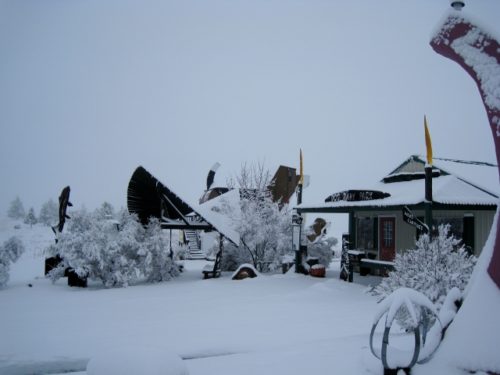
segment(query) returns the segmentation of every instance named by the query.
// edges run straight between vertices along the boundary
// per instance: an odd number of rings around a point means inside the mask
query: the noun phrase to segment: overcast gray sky
[[[495,162],[493,143],[480,97],[471,78],[455,64],[434,53],[428,43],[431,34],[449,8],[449,0],[330,0],[176,1],[144,0],[0,0],[0,213],[5,213],[9,203],[18,195],[27,209],[57,196],[65,185],[71,185],[73,204],[95,208],[106,200],[118,207],[125,206],[128,181],[136,166],[143,166],[187,200],[194,203],[203,192],[207,172],[215,161],[222,163],[215,180],[220,186],[247,161],[263,160],[272,171],[280,164],[299,167],[299,148],[303,148],[305,172],[311,176],[311,186],[304,192],[305,202],[318,202],[342,188],[370,186],[413,153],[425,153],[423,117],[427,113],[435,156]],[[464,10],[500,36],[500,0],[469,0]]]

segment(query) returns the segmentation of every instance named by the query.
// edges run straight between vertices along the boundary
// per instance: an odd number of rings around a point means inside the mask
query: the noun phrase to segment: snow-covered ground
[[[218,279],[202,280],[201,270],[206,261],[185,261],[185,273],[175,280],[158,284],[145,284],[115,289],[105,289],[101,284],[93,283],[85,289],[67,287],[65,278],[54,284],[43,277],[43,248],[54,240],[49,227],[37,225],[32,228],[23,224],[16,230],[13,221],[2,219],[0,223],[0,243],[12,235],[20,236],[26,247],[26,253],[11,267],[11,278],[6,288],[0,290],[0,374],[64,373],[72,370],[84,375],[88,360],[107,351],[119,350],[143,352],[147,350],[178,354],[184,361],[190,374],[285,374],[324,373],[357,374],[382,374],[381,363],[370,354],[368,343],[370,329],[377,306],[376,298],[366,293],[368,283],[377,283],[377,278],[355,276],[355,283],[342,282],[338,276],[338,263],[333,264],[323,279],[293,274],[265,275],[240,281],[232,281],[228,272]]]

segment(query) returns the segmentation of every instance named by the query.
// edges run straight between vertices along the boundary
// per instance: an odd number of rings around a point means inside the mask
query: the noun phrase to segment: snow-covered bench
[[[394,270],[394,262],[388,261],[379,260],[373,259],[364,258],[360,259],[360,271],[362,267],[363,268],[368,268],[371,270],[381,270],[381,271],[383,275],[390,271]],[[366,275],[364,274],[360,272],[361,275]]]
[[[222,252],[220,249],[217,254],[213,266],[212,264],[208,264],[203,267],[202,272],[203,275],[203,279],[216,278],[217,278],[221,275],[220,262]]]
[[[220,276],[221,272],[220,268],[218,268],[214,265],[208,264],[204,266],[204,267],[202,270],[203,275],[203,279],[216,278]]]
[[[386,275],[390,271],[394,270],[394,262],[374,259],[370,259],[373,257],[373,253],[368,252],[361,250],[348,250],[349,260],[349,279],[351,282],[354,271],[359,272],[360,276],[365,276],[369,274],[371,270],[380,270],[380,275]],[[365,257],[368,255],[370,258]]]

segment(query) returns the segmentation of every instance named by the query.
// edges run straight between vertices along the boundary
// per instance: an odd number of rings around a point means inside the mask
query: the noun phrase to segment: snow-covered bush
[[[24,251],[24,246],[20,239],[14,236],[4,242],[0,247],[0,288],[6,285],[9,279],[10,264],[16,262],[20,257]]]
[[[161,229],[160,223],[158,219],[151,219],[147,226],[143,244],[142,245],[139,254],[143,259],[141,266],[143,274],[147,277],[147,281],[152,282],[159,282],[171,279],[174,276],[179,276],[179,269],[173,258],[174,254],[169,252],[169,241],[164,235]]]
[[[455,287],[463,292],[469,280],[476,262],[476,257],[470,255],[455,237],[449,234],[450,225],[439,225],[438,230],[438,236],[432,239],[427,235],[422,235],[416,243],[416,248],[395,255],[395,269],[377,286],[371,291],[374,295],[385,297],[397,289],[404,287],[416,290],[424,294],[439,308],[450,290]],[[399,321],[405,328],[407,325],[406,316],[400,316]]]
[[[242,248],[242,246],[238,247],[231,243],[226,240],[222,254],[220,265],[222,271],[228,271],[233,272],[242,264],[248,263],[252,263],[253,261],[249,251],[246,249]],[[218,250],[218,246],[214,246],[214,250],[217,249],[215,252],[214,257]]]
[[[135,253],[136,258],[140,248],[139,241],[143,230],[140,224],[134,225],[134,220],[129,220],[122,222],[120,231],[111,223],[84,212],[75,212],[68,222],[67,231],[59,234],[58,243],[49,247],[48,256],[60,255],[64,260],[59,267],[50,272],[51,278],[56,279],[63,276],[65,268],[70,267],[81,277],[87,277],[101,280],[106,287],[119,286],[126,286],[136,275],[137,267],[133,259],[126,256]]]
[[[101,215],[91,214],[84,212],[75,212],[68,222],[67,230],[59,235],[58,243],[47,248],[47,256],[59,255],[64,259],[59,267],[51,271],[50,276],[54,281],[64,275],[64,269],[70,267],[81,277],[101,280],[106,287],[128,286],[129,283],[144,277],[149,281],[162,281],[178,274],[178,270],[173,262],[169,257],[168,245],[162,237],[161,229],[158,222],[153,222],[145,229],[139,222],[136,216],[124,211],[120,213],[118,221],[104,219]]]
[[[313,243],[308,245],[308,256],[311,257],[318,258],[320,264],[322,264],[328,267],[333,258],[334,254],[333,247],[337,244],[338,240],[333,237],[324,238],[324,237],[317,240]]]

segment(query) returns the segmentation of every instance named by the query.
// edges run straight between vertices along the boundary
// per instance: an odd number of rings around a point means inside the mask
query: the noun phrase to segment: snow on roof
[[[497,165],[491,163],[468,161],[440,158],[434,158],[433,169],[438,169],[446,173],[438,177],[433,177],[433,201],[438,203],[454,205],[497,205],[500,194],[500,187],[498,169]],[[313,205],[302,205],[297,207],[304,209],[361,207],[384,207],[419,204],[425,202],[425,180],[420,178],[415,180],[386,183],[382,181],[366,190],[376,190],[391,194],[388,198],[358,201],[342,201],[324,203]],[[416,155],[409,158],[405,163],[416,159],[422,162],[422,170],[426,159],[422,156]],[[408,173],[414,174],[419,172]]]
[[[465,161],[441,158],[434,158],[434,167],[453,175],[479,188],[487,191],[500,197],[500,189],[498,167],[496,164],[489,163]]]
[[[447,174],[453,175],[480,189],[485,190],[494,195],[500,196],[500,188],[498,168],[497,164],[477,161],[470,161],[446,158],[441,158],[433,157],[433,171],[439,170]],[[423,178],[425,173],[424,168],[426,161],[425,156],[419,155],[412,155],[404,162],[386,177],[383,178],[389,183],[392,176],[416,175],[421,172]]]
[[[425,179],[418,180],[389,183],[380,182],[370,189],[379,190],[390,194],[388,198],[359,201],[341,201],[325,203],[317,205],[299,206],[301,208],[321,208],[374,207],[385,207],[405,205],[416,205],[424,202],[425,198]],[[474,205],[496,205],[499,199],[471,185],[452,175],[447,175],[433,178],[433,201],[439,203],[445,204]]]
[[[223,206],[228,205],[231,209],[234,215],[239,216],[240,212],[240,196],[239,189],[233,189],[225,193],[202,204],[193,207],[195,211],[214,227],[220,233],[237,245],[239,244],[240,238],[239,233],[235,230],[233,218],[228,214],[224,213]]]

